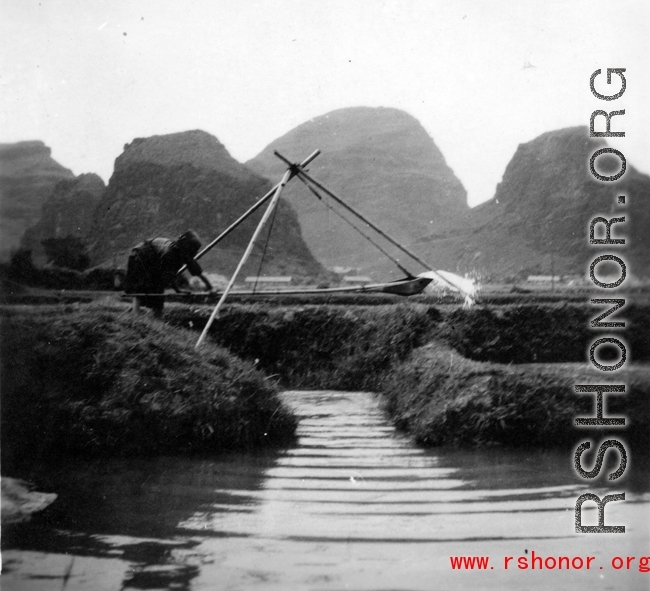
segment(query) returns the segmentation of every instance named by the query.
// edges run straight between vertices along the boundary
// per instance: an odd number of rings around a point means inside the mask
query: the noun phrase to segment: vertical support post
[[[272,198],[249,243],[238,265],[220,299],[214,309],[195,346],[197,351],[205,339],[210,328],[213,322],[231,290],[240,271],[247,260],[262,229],[272,212],[276,206],[282,191],[286,184],[294,174],[293,167],[286,171],[281,181],[277,186],[275,193]]]

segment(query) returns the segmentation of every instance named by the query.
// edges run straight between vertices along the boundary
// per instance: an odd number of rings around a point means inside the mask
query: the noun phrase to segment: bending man
[[[152,309],[155,316],[161,317],[164,305],[164,289],[171,286],[177,293],[181,293],[178,271],[185,265],[191,274],[200,278],[208,291],[212,291],[212,286],[205,276],[199,264],[193,259],[202,246],[197,234],[190,230],[184,233],[175,241],[165,238],[156,238],[140,243],[133,248],[128,260],[124,288],[126,294],[148,294],[134,296],[134,308],[137,313],[141,305]]]

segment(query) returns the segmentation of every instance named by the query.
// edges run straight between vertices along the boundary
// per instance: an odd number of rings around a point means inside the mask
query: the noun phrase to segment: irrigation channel
[[[649,494],[629,492],[627,502],[608,505],[607,521],[628,526],[625,535],[578,535],[572,532],[574,499],[587,490],[572,471],[570,452],[424,450],[414,445],[387,422],[374,395],[362,392],[286,392],[284,396],[300,417],[297,446],[260,455],[230,455],[216,459],[159,458],[70,464],[53,470],[50,478],[59,488],[59,498],[41,517],[24,526],[19,536],[5,540],[2,588],[38,590],[209,589],[552,589],[648,589],[649,576],[633,564],[630,569],[612,570],[611,557],[648,555]],[[579,570],[518,570],[517,557],[531,558],[535,555],[581,557],[586,564]],[[455,570],[450,567],[450,556],[489,556],[487,570]],[[586,510],[584,524],[596,524],[596,510]],[[504,556],[515,557],[505,571]],[[587,571],[586,557],[595,557]]]

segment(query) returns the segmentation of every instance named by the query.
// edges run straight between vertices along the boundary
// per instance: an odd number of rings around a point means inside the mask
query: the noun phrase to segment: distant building
[[[292,281],[292,276],[249,276],[245,278],[245,282],[248,286],[253,285],[261,289],[271,289],[288,286]]]
[[[367,284],[372,282],[371,278],[367,276],[343,276],[343,282],[345,283],[358,285],[362,285]]]
[[[530,283],[545,284],[554,282],[558,283],[563,280],[561,276],[543,275],[529,275],[526,281]]]
[[[576,287],[586,285],[589,283],[590,279],[588,276],[576,275],[569,275],[562,277],[567,286],[572,287]]]

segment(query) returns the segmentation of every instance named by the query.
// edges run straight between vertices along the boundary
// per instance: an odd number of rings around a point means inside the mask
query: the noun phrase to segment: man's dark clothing
[[[187,265],[187,269],[193,276],[202,276],[202,270],[200,266],[193,258],[198,249],[167,238],[157,238],[140,243],[134,247],[128,260],[126,277],[124,285],[125,293],[140,294],[163,294],[165,289],[170,286],[174,287],[177,291],[176,280],[177,274],[183,265]],[[151,308],[156,312],[161,313],[165,302],[163,297],[146,297],[140,297],[141,305]]]

